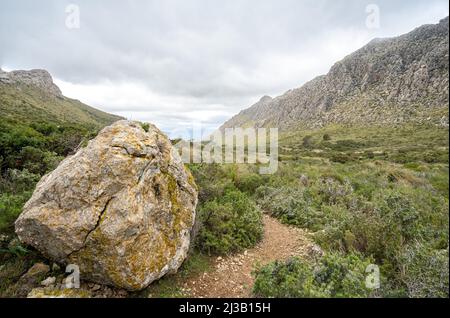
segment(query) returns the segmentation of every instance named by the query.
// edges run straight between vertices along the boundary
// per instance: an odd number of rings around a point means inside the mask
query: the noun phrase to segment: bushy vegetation
[[[365,259],[359,255],[352,253],[345,255],[337,253],[330,253],[321,258],[318,262],[313,263],[296,258],[292,258],[285,262],[276,261],[257,270],[255,274],[255,281],[253,289],[253,293],[257,296],[262,297],[314,298],[319,297],[323,298],[360,297],[368,297],[371,291],[365,286],[365,271],[371,260]]]
[[[200,226],[197,241],[201,249],[209,254],[214,253],[224,254],[239,251],[246,248],[252,247],[262,238],[263,229],[261,213],[253,201],[248,198],[246,194],[237,190],[227,190],[222,198],[207,202],[198,209]]]
[[[265,176],[257,174],[257,167],[232,165],[195,165],[191,166],[200,189],[199,220],[201,224],[196,246],[209,253],[227,253],[239,250],[242,242],[254,244],[256,240],[242,239],[242,233],[247,233],[244,237],[258,237],[258,225],[242,221],[234,211],[247,211],[249,216],[255,214],[251,200],[264,212],[288,224],[308,229],[313,232],[314,239],[325,252],[325,257],[316,264],[295,260],[287,264],[275,263],[259,270],[256,275],[255,293],[262,296],[285,297],[364,297],[370,295],[365,288],[354,286],[348,289],[335,286],[347,286],[348,281],[340,281],[339,274],[330,281],[318,284],[318,268],[332,267],[336,264],[345,269],[349,260],[360,260],[359,274],[369,260],[380,267],[382,285],[375,296],[396,297],[448,297],[448,244],[449,240],[448,175],[448,130],[424,125],[419,127],[404,126],[391,128],[368,127],[364,130],[332,127],[299,135],[283,136],[283,159],[275,175]],[[338,289],[329,289],[327,283]],[[297,284],[308,287],[298,288]]]
[[[50,122],[20,122],[3,118],[0,122],[0,232],[12,233],[12,224],[20,213],[24,203],[29,199],[36,184],[44,174],[55,169],[58,164],[63,158],[82,146],[83,142],[95,136],[96,130],[72,124],[58,124]]]
[[[197,224],[196,247],[207,254],[226,254],[239,251],[253,246],[261,239],[263,234],[262,213],[251,198],[250,195],[260,183],[260,179],[256,175],[241,177],[242,173],[236,165],[227,166],[211,165],[199,165],[191,167],[200,191],[199,197],[200,201],[197,210]]]
[[[386,141],[371,133],[377,128],[360,131],[358,136],[353,130],[346,130],[346,134],[335,128],[324,129],[333,136],[333,141],[320,141],[323,131],[309,132],[307,138],[316,142],[305,145],[303,139],[299,136],[300,148],[295,148],[293,137],[286,138],[292,144],[286,149],[294,149],[272,177],[255,191],[256,202],[264,211],[286,223],[314,231],[314,240],[328,253],[357,254],[364,258],[369,258],[379,265],[383,283],[378,295],[389,297],[448,297],[449,280],[448,275],[449,212],[448,191],[448,130],[440,128],[417,127],[418,133],[407,127],[399,127],[394,130],[387,129],[392,135],[385,135]],[[260,285],[265,281],[264,274],[257,274]],[[266,290],[261,295],[283,296]],[[281,266],[272,264],[262,272]],[[315,296],[302,290],[298,295]],[[401,148],[402,160],[395,156]],[[298,273],[299,280],[303,280],[305,274]],[[265,289],[255,285],[256,292]],[[285,280],[294,279],[292,272]],[[423,151],[425,143],[428,150]],[[412,142],[418,146],[412,147]]]
[[[14,232],[14,222],[22,210],[23,206],[30,197],[37,183],[43,175],[53,170],[65,156],[71,154],[85,142],[97,134],[97,129],[87,126],[47,121],[19,120],[0,117],[0,282],[0,296],[16,296],[13,286],[17,280],[39,256],[36,252],[28,250],[19,244],[11,244],[17,241]]]
[[[282,161],[275,175],[265,176],[259,174],[257,165],[237,165],[193,164],[189,165],[199,189],[199,196],[192,262],[199,261],[199,268],[205,268],[205,255],[234,253],[253,246],[263,237],[262,212],[267,213],[285,223],[310,230],[316,243],[324,250],[325,256],[314,261],[295,259],[285,262],[276,262],[256,270],[254,292],[257,296],[278,297],[366,297],[371,295],[390,297],[448,297],[449,210],[448,203],[448,130],[424,125],[419,127],[366,127],[362,129],[333,127],[282,136]],[[30,262],[30,256],[20,247],[11,247],[8,243],[14,238],[13,224],[40,178],[55,167],[61,159],[73,152],[96,134],[96,129],[69,124],[40,121],[28,122],[5,119],[0,121],[0,234],[6,234],[8,239],[0,242],[0,278],[4,279],[0,292],[24,271]],[[379,266],[382,279],[381,289],[369,292],[365,287],[365,268],[370,262]],[[178,295],[177,279],[165,278],[154,291],[155,295]]]

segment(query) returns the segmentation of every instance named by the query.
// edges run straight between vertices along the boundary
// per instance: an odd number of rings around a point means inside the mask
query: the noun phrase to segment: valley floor
[[[193,297],[218,298],[243,298],[252,296],[253,277],[251,272],[259,265],[265,265],[276,260],[285,260],[292,256],[305,257],[309,257],[315,253],[320,253],[320,250],[312,241],[309,234],[304,230],[283,224],[271,217],[264,215],[264,238],[256,247],[247,250],[241,253],[226,257],[216,257],[214,258],[211,270],[190,278],[184,283],[183,289],[187,296]]]

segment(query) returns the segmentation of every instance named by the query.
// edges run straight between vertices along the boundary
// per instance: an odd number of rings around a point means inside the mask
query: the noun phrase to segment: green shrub
[[[226,171],[224,167],[218,164],[190,164],[189,168],[192,174],[199,189],[199,195],[198,193],[199,201],[200,205],[205,202],[214,200],[214,199],[223,197],[226,190],[235,189],[234,180],[233,182],[234,172]]]
[[[303,147],[307,148],[311,148],[312,147],[314,143],[313,141],[313,137],[309,135],[307,136],[306,136],[302,139],[302,143]]]
[[[350,162],[354,160],[352,156],[348,154],[344,153],[335,153],[331,155],[330,160],[333,162],[345,164],[345,163]]]
[[[337,140],[334,144],[332,143],[329,144],[332,150],[342,152],[346,151],[355,150],[369,146],[371,145],[367,142],[353,140],[347,139],[349,140]]]
[[[365,154],[368,159],[372,159],[375,158],[375,154],[371,151],[366,151]]]
[[[32,192],[28,191],[17,195],[10,194],[6,193],[0,194],[0,233],[5,232],[13,232],[13,224],[15,220],[21,212],[23,206],[26,202],[31,196]]]
[[[284,262],[276,261],[256,270],[254,274],[255,278],[253,289],[253,294],[258,297],[283,298],[300,298],[325,297],[326,295],[316,284],[313,273],[315,271],[311,265],[296,258],[294,258]]]
[[[323,214],[314,208],[310,195],[308,190],[300,188],[289,188],[287,187],[275,188],[264,186],[257,189],[256,196],[259,198],[258,202],[262,209],[274,217],[278,218],[284,223],[317,230],[323,219]]]
[[[262,297],[287,297],[291,298],[318,297],[368,297],[371,291],[365,287],[366,276],[365,271],[367,267],[371,263],[371,259],[365,259],[360,255],[352,253],[345,255],[337,253],[330,253],[321,258],[316,264],[312,264],[298,258],[293,258],[285,262],[276,261],[259,269],[255,273],[255,281],[253,289],[253,293],[257,296]]]
[[[239,177],[235,183],[237,188],[243,192],[244,192],[250,195],[253,195],[257,189],[259,187],[267,182],[266,178],[263,176],[259,174],[253,173]]]
[[[149,123],[140,123],[141,127],[143,128],[145,132],[148,132],[150,127]]]
[[[0,193],[6,193],[19,194],[25,191],[33,190],[37,182],[40,180],[41,176],[38,174],[31,173],[26,169],[22,170],[12,169],[8,169],[3,177],[0,175]]]
[[[332,177],[324,177],[319,179],[317,183],[318,189],[318,194],[322,197],[321,202],[332,205],[340,202],[353,192],[352,186],[348,180],[344,180],[342,181]]]
[[[263,232],[262,213],[248,197],[247,195],[237,190],[227,190],[222,198],[218,198],[207,202],[200,207],[198,211],[198,219],[200,226],[197,237],[196,243],[198,248],[209,254],[226,254],[242,250],[253,246],[262,238]]]
[[[419,298],[438,297],[449,298],[449,252],[448,247],[444,250],[437,250],[432,248],[428,245],[418,243],[405,249],[401,256],[400,262],[403,264],[402,279],[406,286],[407,292],[409,297]]]

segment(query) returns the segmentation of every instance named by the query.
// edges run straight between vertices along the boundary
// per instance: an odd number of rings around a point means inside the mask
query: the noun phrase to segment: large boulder
[[[186,257],[189,247],[191,230],[194,222],[197,199],[197,190],[192,178],[166,136],[153,125],[143,126],[138,122],[119,121],[103,129],[96,137],[74,155],[65,159],[55,170],[42,178],[15,224],[16,232],[21,241],[34,247],[50,259],[63,264],[77,264],[80,270],[80,278],[132,290],[142,289],[169,272],[175,273]]]

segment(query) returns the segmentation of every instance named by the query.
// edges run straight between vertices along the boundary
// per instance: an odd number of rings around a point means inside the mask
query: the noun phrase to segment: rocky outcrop
[[[9,84],[19,83],[36,87],[52,94],[56,96],[63,96],[58,86],[54,84],[51,75],[45,70],[40,69],[36,69],[28,71],[22,70],[17,70],[9,72],[6,72],[0,69],[0,83],[4,83]]]
[[[65,264],[79,265],[81,278],[130,290],[140,290],[167,273],[176,271],[186,257],[190,241],[190,232],[194,222],[197,192],[193,179],[174,150],[168,138],[152,125],[143,128],[138,122],[119,121],[101,130],[97,137],[73,156],[67,158],[52,172],[42,178],[15,224],[16,232],[22,242],[33,246],[50,259]]]
[[[258,127],[277,127],[284,130],[300,127],[316,127],[331,123],[395,123],[418,117],[429,117],[427,109],[434,107],[447,108],[449,97],[449,30],[449,21],[448,17],[434,25],[424,25],[407,34],[398,37],[386,39],[375,39],[361,49],[348,56],[333,66],[327,75],[319,76],[301,87],[291,90],[280,96],[270,100],[265,98],[227,121],[220,129],[251,126]],[[423,115],[415,106],[424,107]]]
[[[35,286],[39,285],[40,282],[50,270],[50,268],[48,265],[41,263],[35,263],[25,274],[21,276],[16,285],[17,286],[16,295],[21,297],[25,297]]]
[[[33,288],[27,296],[27,298],[91,298],[91,292],[81,289],[59,289],[48,287],[44,288]]]

